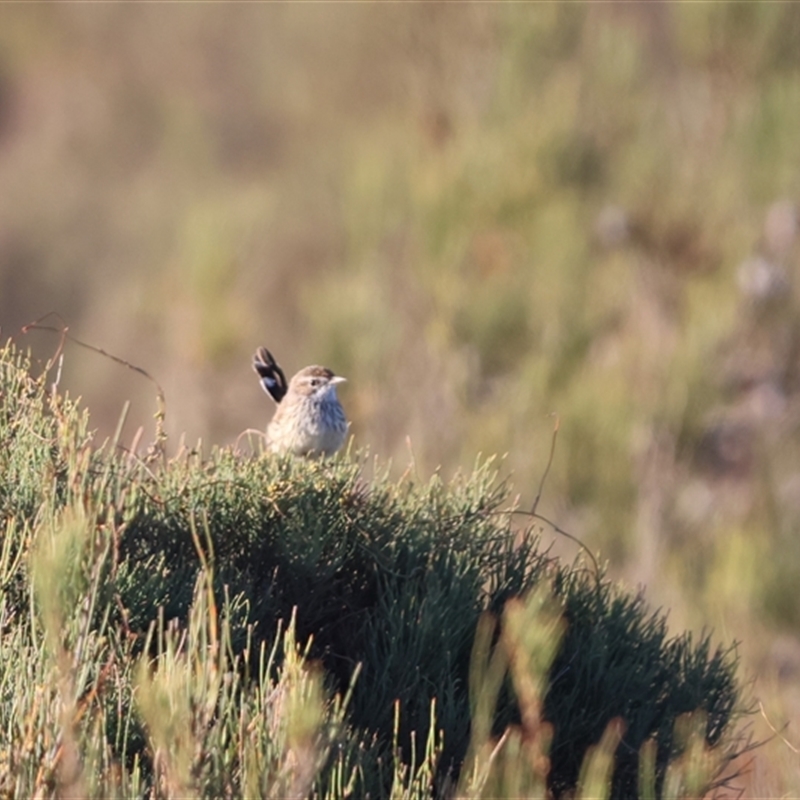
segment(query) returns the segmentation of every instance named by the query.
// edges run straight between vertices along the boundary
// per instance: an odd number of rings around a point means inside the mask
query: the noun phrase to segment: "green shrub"
[[[142,460],[110,444],[94,448],[84,412],[30,375],[27,360],[9,346],[0,355],[0,528],[3,538],[2,648],[9,654],[0,667],[0,752],[13,766],[11,790],[31,792],[42,785],[77,787],[99,796],[113,790],[135,795],[149,786],[162,796],[281,793],[307,794],[319,774],[316,792],[335,797],[355,794],[427,796],[454,783],[477,733],[468,693],[476,630],[487,612],[498,617],[509,600],[552,586],[552,603],[565,624],[543,668],[541,708],[550,728],[547,781],[556,794],[580,787],[584,756],[610,730],[624,730],[609,769],[613,797],[635,797],[640,780],[639,753],[646,744],[658,793],[684,744],[674,733],[676,722],[688,712],[702,711],[704,746],[715,748],[724,767],[737,746],[731,731],[738,703],[732,654],[686,636],[668,639],[664,619],[590,570],[558,563],[543,550],[533,530],[516,531],[505,507],[508,492],[488,462],[452,482],[364,478],[357,460],[310,462],[268,456],[246,457],[230,449]],[[494,732],[525,723],[526,702],[511,658],[512,682],[499,681]],[[282,718],[264,698],[288,696],[299,685],[305,701],[281,706],[308,715],[306,721]],[[498,632],[484,642],[496,650],[511,636],[507,614]],[[67,772],[67,756],[92,768]],[[34,677],[27,692],[18,683],[22,675]],[[32,687],[45,693],[48,702],[37,704]],[[294,640],[309,643],[299,656]],[[291,619],[290,638],[279,634]]]

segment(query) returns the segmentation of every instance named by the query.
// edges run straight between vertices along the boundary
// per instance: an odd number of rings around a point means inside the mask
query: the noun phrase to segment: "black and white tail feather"
[[[269,394],[275,402],[279,404],[288,391],[288,383],[284,373],[269,350],[265,347],[259,347],[255,354],[253,361],[253,368],[259,376],[261,385],[265,392]]]

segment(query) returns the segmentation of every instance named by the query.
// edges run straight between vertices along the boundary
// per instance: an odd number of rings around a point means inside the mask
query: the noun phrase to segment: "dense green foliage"
[[[329,691],[351,699],[310,717],[329,732],[314,739],[313,775],[328,760],[321,791],[338,797],[337,781],[355,781],[356,792],[389,793],[402,757],[435,770],[417,790],[424,794],[457,774],[470,744],[470,666],[479,622],[487,611],[498,617],[508,600],[549,586],[565,627],[543,690],[543,712],[551,727],[549,786],[557,793],[578,786],[583,759],[615,717],[626,726],[613,773],[613,797],[635,797],[640,776],[639,751],[650,738],[655,741],[657,787],[684,746],[672,736],[679,717],[695,710],[704,717],[704,737],[724,765],[734,750],[733,726],[738,708],[733,657],[689,636],[667,639],[664,619],[592,571],[551,560],[532,530],[516,531],[504,506],[507,491],[488,464],[453,482],[362,478],[363,466],[353,459],[319,462],[245,456],[232,450],[184,452],[167,462],[156,449],[145,459],[92,443],[85,413],[47,387],[48,374],[32,379],[26,359],[9,345],[0,355],[0,519],[3,536],[2,645],[7,656],[0,660],[0,755],[33,777],[45,761],[48,719],[32,725],[20,678],[47,692],[49,663],[56,667],[58,694],[74,697],[76,729],[105,735],[91,740],[97,764],[122,763],[143,787],[156,775],[167,775],[167,794],[193,782],[205,796],[245,792],[239,726],[246,716],[262,720],[260,745],[280,765],[280,739],[256,712],[270,682],[302,684],[292,647],[276,631],[293,619],[292,634],[323,669]],[[524,699],[516,680],[499,695],[495,726],[526,723],[515,698]],[[173,691],[192,698],[191,715],[173,720],[164,734],[161,700]],[[158,755],[173,741],[183,742],[191,767],[164,769]],[[308,677],[304,691],[324,706],[320,686]],[[198,760],[186,741],[218,755]],[[21,753],[23,728],[37,747]],[[206,667],[182,672],[186,659]],[[339,757],[326,755],[338,735]],[[426,732],[440,731],[435,748]],[[349,733],[341,734],[345,711]]]

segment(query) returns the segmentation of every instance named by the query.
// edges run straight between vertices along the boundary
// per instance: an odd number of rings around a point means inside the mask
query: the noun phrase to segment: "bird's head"
[[[315,397],[321,398],[329,394],[335,395],[336,386],[347,379],[336,375],[329,369],[319,366],[309,366],[299,371],[292,379],[289,386],[290,391],[300,396]]]

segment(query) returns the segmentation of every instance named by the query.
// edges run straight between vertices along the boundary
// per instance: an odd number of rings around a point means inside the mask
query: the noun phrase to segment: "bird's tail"
[[[253,367],[259,376],[262,388],[271,396],[276,403],[280,403],[288,389],[288,384],[283,371],[267,348],[261,346],[256,352],[253,359]]]

